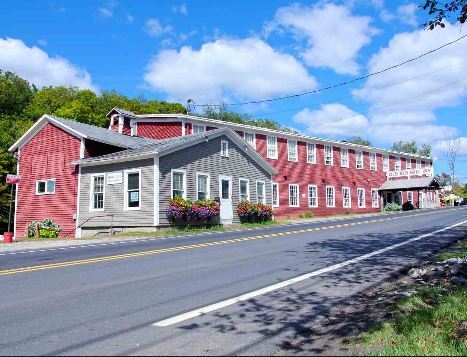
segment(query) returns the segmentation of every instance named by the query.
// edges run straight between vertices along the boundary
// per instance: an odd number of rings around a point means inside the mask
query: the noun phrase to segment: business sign
[[[20,181],[20,175],[7,174],[6,179],[6,183],[9,184],[18,184]]]
[[[387,177],[389,178],[393,178],[411,176],[427,176],[431,177],[434,176],[433,168],[431,167],[424,167],[426,168],[408,169],[403,170],[391,171],[387,172]]]
[[[107,174],[107,183],[108,185],[121,184],[123,181],[123,176],[122,172],[118,172],[116,173],[111,173]]]

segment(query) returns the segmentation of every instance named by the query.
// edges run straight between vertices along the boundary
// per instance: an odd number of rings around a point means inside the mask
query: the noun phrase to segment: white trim
[[[335,207],[336,197],[335,187],[331,185],[327,185],[326,188],[325,195],[326,203],[326,207],[330,208],[334,208]],[[333,200],[332,205],[328,205],[328,189],[332,189],[333,194],[332,197]]]
[[[36,185],[35,183],[36,188],[35,192],[36,196],[51,195],[55,194],[56,192],[56,178],[52,178],[50,179],[36,179]],[[54,183],[54,188],[53,192],[47,192],[47,182],[49,181],[53,181]],[[45,192],[43,193],[39,193],[38,190],[38,186],[39,182],[44,182],[45,184]]]
[[[182,198],[187,199],[187,183],[186,170],[180,169],[172,169],[171,172],[171,189],[170,196],[172,199],[174,198],[173,193],[174,188],[173,187],[173,174],[176,173],[182,173],[183,175],[183,180],[182,184],[183,188],[183,194]]]
[[[306,142],[307,158],[307,163],[312,164],[316,164],[317,162],[317,156],[316,143],[308,142]],[[313,160],[309,160],[311,151],[313,154]],[[310,150],[310,147],[313,147],[313,150]]]
[[[268,159],[272,159],[277,160],[278,158],[278,140],[277,136],[267,135],[266,138],[266,155]],[[275,154],[270,156],[269,153],[269,149],[270,147],[269,142],[269,138],[273,138],[275,139],[274,148],[273,147],[274,151]],[[272,145],[271,146],[272,148]]]
[[[246,139],[246,134],[250,134],[253,135],[253,143],[249,145],[252,146],[256,151],[256,133],[253,132],[243,131],[243,138],[245,142],[249,143]]]
[[[360,208],[366,208],[366,194],[365,189],[360,187],[361,188],[357,188],[357,207]],[[363,193],[363,205],[360,205],[360,202],[359,191],[362,191]]]
[[[159,184],[160,176],[159,162],[159,158],[156,154],[156,156],[154,156],[154,226],[159,226],[160,220],[159,213],[160,215],[160,182]]]
[[[229,142],[226,140],[221,140],[221,152],[220,150],[221,157],[225,157],[228,158],[229,156]],[[224,144],[226,144],[226,151],[224,156],[224,154]]]
[[[191,123],[191,134],[195,134],[205,132],[207,131],[207,129],[206,125],[202,125],[196,124]],[[194,126],[201,127],[203,131],[195,133],[194,130]]]
[[[341,167],[345,168],[349,168],[349,161],[350,163],[349,156],[349,149],[347,148],[340,147],[339,150],[340,148],[341,163]],[[346,156],[345,154],[346,160],[346,164],[344,164],[344,160],[343,159],[344,157],[343,152],[346,152]]]
[[[307,189],[308,189],[308,207],[313,208],[318,208],[319,206],[319,200],[318,187],[319,186],[310,184]],[[311,201],[310,190],[311,187],[315,188],[316,198],[315,196],[316,203],[315,205],[311,205]]]
[[[137,127],[136,122],[132,119],[130,119],[130,134],[131,136],[135,136],[137,135],[136,130],[137,132]]]
[[[256,198],[256,203],[261,203],[266,204],[267,201],[266,196],[266,188],[265,181],[263,180],[256,180],[255,184]],[[262,202],[259,202],[258,195],[258,183],[262,183],[263,185],[263,198]]]
[[[376,188],[372,188],[371,190],[371,194],[372,208],[379,208],[379,190]],[[376,201],[373,198],[373,192],[376,192]],[[376,202],[376,204],[374,203]]]
[[[242,201],[241,194],[241,181],[246,181],[247,183],[247,200],[251,202],[250,189],[249,179],[241,177],[238,179],[239,189],[239,201]]]
[[[401,158],[400,156],[396,156],[395,158],[394,165],[394,171],[401,171],[402,169],[402,165]]]
[[[289,207],[300,207],[300,188],[299,184],[289,184],[288,187],[288,195]],[[292,186],[296,186],[297,188],[296,193],[297,191],[297,205],[292,205],[291,202],[291,197],[290,193],[291,193],[290,189]]]
[[[417,169],[422,168],[421,161],[421,159],[416,159],[416,167]]]
[[[344,186],[342,188],[342,192],[343,208],[352,208],[351,190],[350,187]],[[347,190],[348,190],[349,198],[349,203],[347,207],[345,204],[345,198],[344,191]]]
[[[141,168],[136,168],[138,169],[130,169],[124,170],[124,210],[127,211],[137,210],[141,210],[142,204],[142,183]],[[137,207],[128,207],[128,174],[137,172],[140,173],[139,174],[139,206]]]
[[[182,127],[182,136],[186,136],[186,127],[187,121],[186,119],[182,119],[181,123]]]
[[[358,150],[356,151],[355,152],[355,158],[356,166],[355,164],[356,169],[361,170],[365,169],[364,168],[364,155],[362,150]],[[361,167],[359,167],[359,162],[358,157],[361,156]]]
[[[287,157],[289,162],[298,162],[298,144],[297,140],[295,140],[287,139]],[[291,151],[292,142],[295,145],[294,150]],[[291,153],[294,154],[295,157],[291,157]]]
[[[198,185],[198,181],[200,175],[205,176],[207,176],[207,186],[206,199],[210,199],[211,195],[211,191],[210,186],[211,182],[209,173],[201,172],[196,172],[196,199],[199,200],[198,192],[199,194]]]
[[[273,207],[279,207],[280,205],[280,200],[279,187],[279,183],[273,182],[271,182],[272,206]],[[276,189],[277,195],[277,203],[275,206],[274,201],[274,188],[275,184],[277,187],[277,191]]]
[[[124,117],[123,115],[119,115],[118,118],[118,131],[121,135],[123,133],[124,121]]]
[[[95,173],[90,175],[90,189],[89,212],[101,212],[105,211],[105,206],[106,186],[106,173]],[[99,209],[95,209],[94,206],[94,179],[97,177],[102,177],[104,178],[103,183],[103,208]]]
[[[411,158],[405,158],[406,164],[406,169],[410,169],[410,170],[412,169],[412,165]]]
[[[83,138],[81,138],[80,149],[80,159],[81,159],[85,158],[85,139]]]
[[[333,166],[333,146],[329,145],[325,145],[324,148],[324,162],[325,166]],[[329,149],[330,147],[330,163],[327,163],[327,157],[328,159],[327,153],[327,149]]]
[[[382,164],[383,170],[383,172],[389,172],[390,170],[390,156],[388,155],[384,155],[383,153],[382,157],[383,165]]]
[[[15,240],[16,240],[17,236],[16,237],[17,231],[17,216],[18,200],[18,196],[19,186],[21,183],[21,181],[17,183],[15,189],[15,200],[14,223],[13,232]],[[20,150],[18,150],[17,157],[17,165],[16,174],[19,175],[20,173],[20,156],[21,158]]]
[[[369,152],[370,167],[370,171],[377,171],[378,166],[377,163],[377,154],[374,152]],[[372,168],[372,164],[374,164],[374,168]],[[374,157],[374,161],[373,162],[372,157]]]

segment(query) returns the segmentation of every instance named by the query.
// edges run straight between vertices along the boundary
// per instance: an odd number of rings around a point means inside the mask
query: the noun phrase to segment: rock
[[[415,279],[425,275],[426,274],[426,270],[424,269],[417,268],[413,268],[409,270],[408,274],[411,278]]]
[[[463,277],[457,276],[455,276],[451,278],[451,282],[454,284],[458,285],[462,285],[467,286],[467,279]]]
[[[444,271],[443,267],[437,266],[435,266],[431,268],[431,271],[442,271],[440,272]]]
[[[416,291],[404,291],[406,292],[402,292],[401,294],[407,297],[410,297],[416,293]]]
[[[451,259],[447,259],[440,263],[443,264],[449,264],[447,265],[456,264],[460,264],[464,261],[460,258],[449,258]]]

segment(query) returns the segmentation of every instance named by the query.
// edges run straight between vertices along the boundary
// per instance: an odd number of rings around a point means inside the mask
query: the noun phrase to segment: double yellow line
[[[94,258],[42,265],[4,270],[0,270],[0,276],[17,274],[22,273],[66,267],[95,263],[146,256],[173,252],[210,247],[256,240],[290,235],[347,227],[357,225],[373,223],[393,220],[427,215],[436,213],[438,212],[429,212],[403,216],[399,216],[347,223],[338,224],[326,226],[275,233],[226,240],[181,246],[168,248],[116,255]]]

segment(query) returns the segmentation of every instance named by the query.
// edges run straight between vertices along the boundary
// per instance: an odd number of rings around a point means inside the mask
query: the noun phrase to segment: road
[[[165,239],[149,239],[123,243],[68,247],[58,250],[33,251],[0,255],[0,322],[3,330],[0,334],[0,355],[93,355],[162,354],[166,355],[231,354],[274,354],[311,326],[326,320],[330,310],[346,303],[349,297],[381,281],[433,251],[467,234],[467,212],[463,206],[363,218],[342,219],[334,222],[308,223],[264,228],[254,230]],[[207,307],[210,312],[199,316]],[[312,340],[320,336],[307,336]]]

